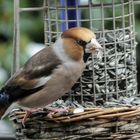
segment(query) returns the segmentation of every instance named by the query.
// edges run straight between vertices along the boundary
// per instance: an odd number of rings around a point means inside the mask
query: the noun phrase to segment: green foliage
[[[0,3],[0,14],[1,12],[0,17],[0,33],[3,34],[9,38],[12,39],[13,25],[13,1],[9,1],[1,0]]]
[[[13,6],[14,8],[13,1],[14,0],[0,0],[0,43],[0,68],[4,68],[7,72],[9,77],[11,72],[11,68],[13,56],[13,30],[14,16],[13,18],[14,13]],[[27,53],[26,48],[27,44],[31,42],[31,41],[36,42],[42,42],[43,44],[44,37],[43,39],[44,34],[43,31],[44,27],[43,22],[43,16],[41,12],[24,12],[20,14],[20,63],[22,66],[29,57]],[[44,0],[36,0],[32,1],[26,0],[20,0],[20,6],[22,7],[41,6],[43,1]],[[0,81],[0,86],[3,82],[5,81]]]

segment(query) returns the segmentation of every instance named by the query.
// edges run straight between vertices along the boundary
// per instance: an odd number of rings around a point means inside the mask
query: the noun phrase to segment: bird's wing
[[[3,89],[6,94],[10,95],[11,101],[14,101],[20,98],[22,98],[39,90],[44,86],[51,77],[51,75],[53,72],[53,70],[57,68],[62,63],[60,60],[56,55],[51,47],[47,47],[40,51],[29,59],[25,65],[10,78]]]

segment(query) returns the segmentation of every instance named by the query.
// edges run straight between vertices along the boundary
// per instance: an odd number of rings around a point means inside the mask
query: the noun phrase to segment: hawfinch
[[[0,90],[0,118],[2,116],[10,105],[15,102],[24,107],[31,108],[38,108],[43,107],[51,103],[59,98],[69,91],[79,78],[81,75],[85,67],[84,59],[85,53],[91,53],[98,52],[102,51],[102,48],[98,42],[97,42],[95,34],[90,29],[79,27],[81,28],[72,28],[64,31],[61,35],[51,47],[47,47],[43,49],[34,55],[26,62],[24,66],[17,71],[6,83],[4,87]]]

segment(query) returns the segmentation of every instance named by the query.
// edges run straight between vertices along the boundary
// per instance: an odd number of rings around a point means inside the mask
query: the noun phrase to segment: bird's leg
[[[49,112],[47,116],[49,117],[47,118],[52,118],[54,114],[59,113],[60,113],[60,114],[64,112],[68,112],[69,108],[70,107],[59,108],[55,108],[48,106],[46,106],[45,109],[49,111],[47,112]]]
[[[31,113],[28,109],[27,111],[26,109],[25,114],[22,120],[22,125],[25,126],[25,123],[27,119],[31,114]]]
[[[25,110],[25,114],[22,120],[22,125],[25,126],[25,122],[27,121],[27,117],[28,119],[33,113],[43,110],[40,108],[36,108],[38,109],[29,109]]]

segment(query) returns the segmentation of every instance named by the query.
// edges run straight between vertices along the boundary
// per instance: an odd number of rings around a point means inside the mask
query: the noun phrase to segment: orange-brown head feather
[[[65,53],[72,59],[76,61],[80,61],[82,59],[83,55],[83,48],[77,44],[75,40],[70,38],[67,38],[63,39]]]
[[[88,29],[83,27],[78,27],[80,28],[72,28],[63,32],[61,36],[63,38],[72,38],[76,40],[80,40],[78,39],[85,41],[85,42],[89,42],[92,38],[96,38],[95,33],[94,35],[94,31],[93,33],[92,31]]]

